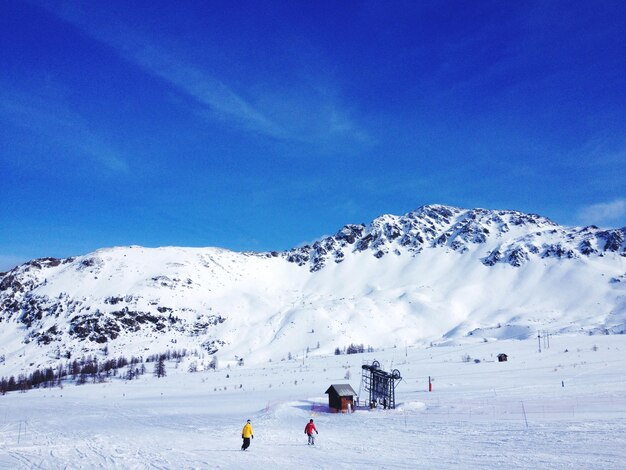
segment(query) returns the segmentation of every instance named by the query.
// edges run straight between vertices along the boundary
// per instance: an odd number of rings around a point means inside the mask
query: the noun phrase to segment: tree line
[[[365,351],[369,352],[373,352],[374,348],[368,345],[366,349],[363,344],[355,344],[351,343],[350,345],[342,349],[338,347],[335,350],[334,354],[336,355],[347,354],[351,354],[364,353]]]
[[[112,377],[117,377],[124,380],[132,380],[146,373],[146,363],[155,363],[154,375],[158,377],[165,377],[165,361],[174,360],[179,361],[189,354],[185,348],[181,350],[169,350],[164,353],[150,355],[146,358],[133,356],[129,359],[123,356],[116,358],[101,360],[94,356],[89,356],[52,367],[38,369],[28,374],[23,373],[16,376],[4,377],[0,378],[0,395],[15,391],[25,391],[35,388],[47,388],[57,386],[62,386],[62,383],[71,381],[77,385],[81,385],[89,382],[96,383],[103,382]],[[196,356],[197,351],[193,351]]]

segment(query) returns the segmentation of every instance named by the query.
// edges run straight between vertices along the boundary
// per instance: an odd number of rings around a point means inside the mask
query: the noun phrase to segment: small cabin
[[[498,362],[506,362],[508,360],[508,356],[506,354],[502,353],[500,354],[498,354],[497,359],[498,357]]]
[[[325,393],[329,395],[329,408],[335,412],[348,412],[354,409],[354,396],[357,394],[349,384],[332,384]]]

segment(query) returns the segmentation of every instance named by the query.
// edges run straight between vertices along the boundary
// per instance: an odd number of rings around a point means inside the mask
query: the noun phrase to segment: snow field
[[[260,468],[360,469],[365,468],[565,468],[620,469],[626,464],[626,335],[602,336],[561,335],[552,337],[550,348],[537,353],[538,339],[480,342],[423,349],[398,347],[372,353],[300,359],[189,374],[184,364],[177,369],[169,362],[165,379],[146,376],[128,383],[118,380],[109,383],[36,390],[0,396],[0,468]],[[404,379],[397,388],[397,410],[359,410],[351,414],[328,414],[325,391],[331,383],[350,383],[358,393],[362,363],[377,359],[385,370],[400,369]],[[242,426],[248,418],[252,420],[255,438],[248,452],[240,452]],[[320,433],[314,447],[307,446],[304,425],[313,417]],[[494,362],[500,351],[510,355],[507,363]],[[433,378],[433,393],[427,393],[428,376]]]

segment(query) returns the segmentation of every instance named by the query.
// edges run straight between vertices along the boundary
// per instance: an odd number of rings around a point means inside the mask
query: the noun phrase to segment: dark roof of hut
[[[332,384],[325,393],[327,394],[331,392],[333,389],[335,393],[340,396],[356,395],[356,393],[349,384]]]

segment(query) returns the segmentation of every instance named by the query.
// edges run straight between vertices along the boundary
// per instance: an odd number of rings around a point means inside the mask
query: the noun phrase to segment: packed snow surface
[[[271,469],[275,468],[324,469],[484,468],[623,469],[626,465],[626,335],[570,335],[551,336],[549,346],[536,338],[494,341],[475,340],[464,344],[415,347],[402,345],[365,354],[310,356],[241,366],[221,367],[214,371],[187,373],[187,357],[178,366],[168,361],[166,377],[158,379],[148,374],[127,383],[117,377],[106,383],[33,390],[25,393],[12,392],[0,398],[0,468],[154,468]],[[351,414],[329,413],[325,391],[332,384],[350,383],[364,402],[366,395],[360,388],[362,364],[378,360],[384,370],[400,369],[403,379],[397,387],[397,409],[391,410],[359,408]],[[247,418],[251,419],[255,436],[249,451],[241,452],[241,430]],[[313,417],[319,431],[315,446],[308,446],[303,426]],[[496,362],[498,353],[507,353],[508,362]],[[428,376],[434,386],[428,393]]]

